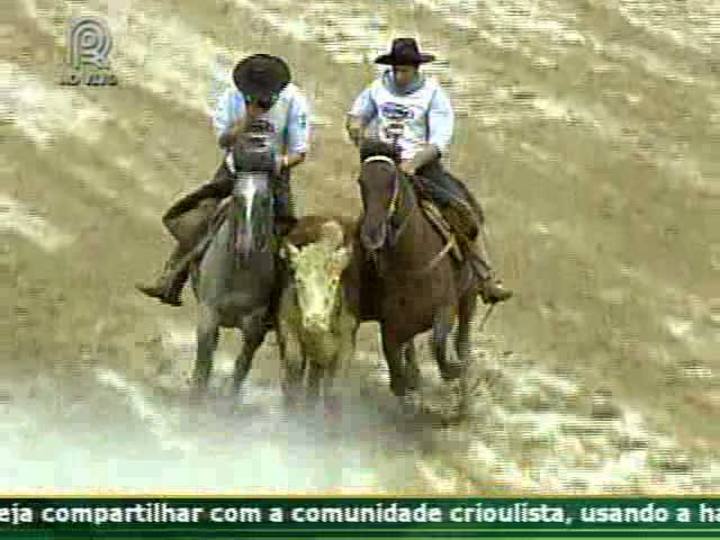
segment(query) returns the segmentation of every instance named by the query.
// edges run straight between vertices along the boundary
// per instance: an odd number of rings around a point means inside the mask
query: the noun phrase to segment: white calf
[[[342,279],[351,257],[351,246],[346,244],[342,226],[336,221],[329,219],[320,226],[318,235],[300,248],[286,241],[280,253],[288,260],[291,271],[291,277],[281,297],[278,318],[278,338],[283,372],[282,383],[287,405],[293,407],[300,396],[306,366],[308,366],[307,397],[308,403],[314,406],[317,402],[322,381],[325,407],[332,410],[335,399],[333,385],[338,367],[349,365],[355,346],[355,336],[358,324],[345,299]]]

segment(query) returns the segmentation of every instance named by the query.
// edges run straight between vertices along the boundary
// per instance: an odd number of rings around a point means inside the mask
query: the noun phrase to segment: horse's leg
[[[433,324],[431,342],[434,357],[438,365],[441,375],[444,380],[450,380],[457,379],[462,373],[462,364],[449,361],[448,354],[448,339],[453,327],[453,306],[448,306],[437,310],[434,317]]]
[[[219,321],[216,312],[206,305],[200,305],[199,321],[197,328],[197,350],[193,376],[193,390],[196,396],[200,396],[206,392],[208,386],[213,360],[213,356],[218,344],[219,332]]]
[[[339,411],[339,398],[336,392],[336,377],[339,365],[339,355],[336,355],[332,362],[327,366],[323,370],[322,387],[323,385],[323,404],[326,416],[335,416]]]
[[[265,318],[265,314],[262,312],[248,317],[243,323],[243,344],[241,352],[236,358],[233,382],[233,394],[237,395],[243,382],[249,373],[255,353],[264,340],[267,331]]]
[[[325,409],[331,414],[335,414],[339,413],[340,407],[340,400],[336,388],[337,377],[338,371],[342,370],[342,381],[348,380],[350,366],[353,360],[356,346],[356,337],[359,323],[356,317],[351,314],[344,304],[342,314],[338,322],[339,332],[339,340],[337,352],[334,359],[326,369],[324,381]]]
[[[417,358],[414,340],[410,339],[402,348],[402,356],[404,360],[404,372],[406,392],[402,398],[401,404],[403,412],[408,418],[413,418],[420,410],[422,401],[419,389],[421,376],[417,362]]]
[[[313,361],[310,361],[306,397],[308,407],[314,411],[318,401],[320,388],[321,379],[324,373],[324,368]]]
[[[462,370],[460,390],[459,415],[465,417],[469,409],[470,392],[468,383],[470,354],[470,336],[471,324],[476,311],[477,301],[477,297],[473,291],[462,296],[459,301],[458,322],[458,329],[456,337],[455,346],[458,358],[461,364]]]
[[[458,329],[455,342],[455,346],[458,358],[464,367],[468,366],[470,350],[470,336],[471,324],[476,311],[477,301],[477,296],[471,293],[463,295],[460,299],[458,314]]]
[[[406,393],[407,387],[406,373],[404,368],[403,355],[403,344],[397,342],[397,341],[383,325],[382,331],[384,356],[390,373],[390,386],[393,394],[399,397],[403,397]]]
[[[417,390],[420,383],[420,373],[416,357],[416,351],[413,340],[411,340],[404,346],[404,354],[405,366],[407,381],[407,388],[410,390]]]

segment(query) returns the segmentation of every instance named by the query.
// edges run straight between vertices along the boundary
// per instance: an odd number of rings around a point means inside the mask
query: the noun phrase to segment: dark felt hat
[[[233,70],[233,80],[238,90],[251,99],[264,99],[275,98],[287,85],[291,80],[291,75],[289,67],[281,58],[262,53],[249,56],[239,62]]]
[[[398,38],[393,40],[390,53],[384,54],[379,56],[375,59],[375,63],[386,65],[415,65],[435,61],[435,56],[431,54],[421,53],[415,39],[411,38]]]

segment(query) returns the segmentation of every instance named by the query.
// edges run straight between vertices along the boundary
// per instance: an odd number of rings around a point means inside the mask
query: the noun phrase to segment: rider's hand
[[[289,157],[286,153],[277,157],[276,165],[276,169],[279,175],[289,168]]]
[[[347,130],[348,136],[351,141],[355,146],[359,146],[360,142],[360,130],[357,129]]]
[[[246,118],[242,117],[234,121],[226,131],[220,135],[218,142],[220,147],[227,149],[232,147],[240,134],[245,130]]]
[[[256,103],[252,102],[246,105],[246,113],[248,117],[251,121],[263,117],[261,116],[267,112],[267,110]]]
[[[401,171],[410,176],[414,176],[416,173],[416,171],[412,161],[408,160],[403,160],[400,165],[399,167]]]
[[[348,116],[346,122],[345,128],[348,135],[351,141],[357,146],[359,146],[361,141],[363,128],[363,124],[361,119],[353,116]]]

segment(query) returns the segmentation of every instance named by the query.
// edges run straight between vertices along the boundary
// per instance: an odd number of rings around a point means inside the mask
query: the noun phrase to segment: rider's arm
[[[371,92],[373,86],[369,86],[358,95],[347,115],[346,124],[346,130],[351,140],[357,144],[364,128],[377,114],[377,108]]]
[[[450,102],[445,92],[438,86],[433,94],[428,111],[428,130],[429,134],[428,141],[429,144],[435,146],[439,154],[445,153],[450,143],[452,137],[454,124],[454,113]]]
[[[415,153],[409,165],[404,168],[405,171],[411,174],[415,174],[416,171],[425,165],[440,157],[440,153],[436,146],[432,144],[427,144]]]
[[[437,87],[430,102],[427,113],[428,125],[428,142],[415,153],[412,159],[401,164],[401,169],[408,174],[413,175],[419,169],[441,156],[448,146],[452,137],[454,114],[449,100],[441,88]]]
[[[228,88],[219,100],[213,115],[213,125],[218,141],[219,146],[226,149],[232,146],[239,132],[241,132],[244,124],[243,120],[245,116],[244,101],[241,94],[233,89]]]
[[[288,113],[287,136],[287,141],[288,155],[283,159],[282,167],[290,169],[303,162],[309,149],[310,136],[309,108],[306,98],[298,92],[294,95],[290,105]]]

